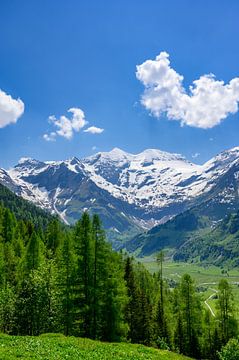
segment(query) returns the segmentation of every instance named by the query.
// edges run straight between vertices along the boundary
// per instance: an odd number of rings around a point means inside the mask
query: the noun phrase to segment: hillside
[[[6,187],[0,184],[0,203],[5,207],[9,209],[13,212],[17,219],[26,221],[30,221],[34,223],[38,227],[42,226],[45,228],[48,223],[53,220],[54,216],[53,215],[21,197],[16,195]]]
[[[125,247],[128,251],[133,252],[140,256],[145,256],[153,254],[162,249],[172,249],[174,252],[182,246],[190,241],[193,243],[196,238],[209,232],[214,228],[225,218],[238,210],[239,202],[238,203],[237,186],[235,180],[236,169],[233,166],[228,173],[222,176],[215,187],[208,192],[209,193],[201,195],[201,202],[197,205],[186,211],[185,211],[163,224],[158,225],[149,230],[138,235],[126,242]]]
[[[141,257],[150,255],[155,253],[163,249],[170,249],[174,251],[186,242],[192,237],[199,232],[207,230],[209,226],[210,222],[208,217],[202,217],[197,213],[197,209],[192,209],[194,210],[189,210],[181,214],[170,220],[164,224],[157,226],[148,231],[136,236],[125,244],[126,251],[133,252]]]
[[[204,236],[200,235],[193,237],[187,242],[184,243],[176,252],[174,256],[174,260],[185,261],[199,261],[204,263],[217,265],[220,266],[222,265],[230,267],[235,267],[239,265],[239,212],[237,212],[228,216],[212,230],[207,232]]]
[[[146,256],[154,254],[163,249],[168,251],[171,256],[175,261],[198,262],[211,265],[235,267],[239,265],[239,211],[229,214],[221,221],[214,221],[207,211],[213,204],[202,204],[201,206],[196,207],[181,214],[164,224],[154,227],[149,231],[135,237],[126,243],[126,250],[134,253],[140,257]]]
[[[140,359],[145,360],[185,360],[190,358],[167,351],[158,350],[140,345],[135,345],[123,343],[105,343],[82,338],[66,337],[59,335],[50,334],[37,337],[27,337],[0,335],[1,346],[0,349],[0,358],[3,360],[12,360],[18,358],[23,358],[24,360],[33,359],[38,360],[42,359],[55,360],[60,360],[68,358],[72,360],[90,360],[94,359],[103,360],[124,360],[122,359],[133,360]]]

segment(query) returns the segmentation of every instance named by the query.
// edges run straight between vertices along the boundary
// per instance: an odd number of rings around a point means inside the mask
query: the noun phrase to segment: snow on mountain
[[[222,179],[231,171],[230,179],[237,182],[239,176],[235,166],[239,164],[239,147],[223,152],[207,162],[203,165],[197,165],[190,162],[180,155],[170,153],[155,149],[148,149],[138,154],[131,154],[116,148],[109,152],[100,152],[92,156],[82,159],[74,158],[64,161],[40,161],[28,158],[22,158],[15,167],[7,171],[0,169],[0,182],[18,194],[42,207],[58,214],[65,222],[72,222],[79,218],[79,213],[86,209],[101,213],[109,227],[117,229],[127,227],[125,222],[127,218],[138,226],[150,227],[196,204],[199,199],[212,191]],[[222,187],[220,201],[230,201],[233,192],[228,184],[227,188]],[[109,219],[114,213],[114,221]]]
[[[118,149],[114,149],[108,153],[99,153],[93,156],[83,160],[85,166],[85,170],[97,185],[106,190],[111,191],[114,196],[140,207],[147,208],[151,211],[152,207],[163,207],[176,200],[185,196],[191,196],[194,190],[188,187],[186,195],[184,187],[180,186],[184,181],[200,175],[202,171],[202,167],[189,162],[185,158],[178,154],[173,154],[154,149],[148,149],[139,154],[135,155],[126,153]]]

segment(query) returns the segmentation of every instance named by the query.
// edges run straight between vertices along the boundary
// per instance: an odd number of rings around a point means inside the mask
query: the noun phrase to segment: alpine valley
[[[8,170],[0,169],[0,183],[18,195],[32,202],[40,207],[58,215],[66,224],[74,224],[85,210],[99,214],[110,239],[116,249],[125,247],[130,251],[135,251],[142,255],[148,255],[164,247],[170,247],[174,248],[182,245],[191,235],[192,231],[213,228],[227,215],[236,211],[239,207],[239,146],[221,153],[202,165],[195,164],[187,160],[182,155],[169,153],[154,149],[149,149],[135,155],[128,153],[116,148],[109,152],[100,152],[92,156],[82,159],[74,158],[64,161],[40,161],[29,158],[22,158],[15,167]],[[169,226],[170,230],[165,236],[165,231]],[[180,233],[180,239],[175,235]]]

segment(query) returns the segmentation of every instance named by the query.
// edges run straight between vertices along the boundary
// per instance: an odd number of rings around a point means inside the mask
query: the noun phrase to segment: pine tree
[[[101,336],[101,340],[106,341],[118,341],[125,340],[127,334],[128,328],[127,324],[125,321],[125,311],[127,300],[127,291],[124,279],[124,269],[122,265],[122,261],[121,256],[111,250],[108,254],[107,269],[108,274],[105,280],[104,284],[105,288],[104,293],[104,301],[100,309],[102,321]]]
[[[76,297],[77,295],[78,316],[78,320],[77,322],[80,326],[79,332],[81,336],[87,337],[91,337],[92,321],[92,299],[93,277],[93,267],[94,261],[93,256],[94,248],[92,232],[92,226],[89,215],[85,212],[82,216],[81,220],[76,224],[75,229],[75,236],[74,234],[76,248],[77,260],[77,277],[78,287]]]
[[[164,255],[162,250],[158,255],[157,258],[157,264],[158,262],[160,268],[159,271],[158,275],[159,281],[159,294],[157,303],[156,314],[156,327],[157,335],[158,337],[169,345],[170,343],[169,331],[168,329],[167,318],[165,308],[165,293],[163,277],[163,265]]]
[[[94,253],[93,276],[93,282],[92,305],[93,314],[92,333],[92,337],[95,339],[101,337],[102,325],[101,307],[105,300],[106,282],[108,275],[108,270],[109,248],[108,244],[106,244],[104,231],[102,229],[100,220],[98,216],[94,214],[92,224],[92,230],[94,245]]]
[[[186,274],[182,277],[181,281],[178,294],[180,303],[179,312],[178,316],[181,316],[182,321],[183,335],[183,350],[182,352],[186,355],[198,358],[200,357],[200,353],[199,340],[201,325],[201,313],[200,300],[196,294],[194,285],[190,275]]]
[[[212,316],[209,310],[206,310],[204,315],[203,328],[203,354],[205,358],[209,359],[213,359],[213,354],[212,356],[213,350],[213,339],[214,327]]]
[[[237,332],[237,324],[234,318],[234,309],[233,296],[231,287],[226,279],[222,279],[219,283],[218,290],[217,317],[219,319],[220,325],[220,330],[222,342],[225,345],[231,337],[235,336]]]
[[[72,241],[71,234],[65,234],[63,241],[58,253],[58,288],[59,288],[61,323],[63,327],[63,331],[66,336],[73,334],[73,325],[75,317],[74,306],[74,292],[76,269],[76,260],[73,247]]]
[[[14,328],[14,322],[15,318],[14,317],[15,307],[16,295],[15,297],[14,289],[7,284],[5,287],[0,290],[0,331],[4,333],[10,334],[13,332]]]
[[[128,338],[131,342],[136,343],[141,340],[140,332],[142,323],[141,322],[140,296],[140,292],[136,282],[135,277],[132,261],[130,257],[127,257],[125,267],[125,275],[124,277],[126,282],[129,301],[126,307],[126,320],[129,326]]]
[[[62,234],[60,224],[58,220],[57,219],[53,219],[48,225],[46,231],[46,246],[49,251],[49,255],[50,257],[54,254],[55,254],[57,249],[61,242],[62,236]]]
[[[37,269],[40,265],[43,259],[43,245],[37,233],[34,231],[31,236],[28,244],[26,249],[25,258],[23,262],[23,267],[26,274],[29,274],[31,270],[33,270]]]
[[[3,236],[4,242],[8,242],[11,243],[14,237],[14,233],[16,224],[16,220],[15,217],[10,210],[6,208],[4,211],[3,218]]]

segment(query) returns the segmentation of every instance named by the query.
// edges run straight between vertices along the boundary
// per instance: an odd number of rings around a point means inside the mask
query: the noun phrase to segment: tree
[[[239,343],[237,339],[230,339],[229,341],[223,348],[219,354],[219,359],[222,360],[238,360],[239,358]]]
[[[21,335],[38,335],[42,333],[51,332],[55,330],[57,333],[58,329],[55,324],[57,324],[56,317],[60,318],[57,309],[57,296],[55,286],[55,273],[52,269],[51,264],[41,264],[38,268],[29,272],[28,276],[23,279],[18,289],[15,309],[16,327],[16,332]]]
[[[46,246],[49,251],[49,256],[51,257],[56,251],[61,242],[62,234],[60,224],[58,220],[57,219],[53,219],[48,225],[46,231]]]
[[[217,316],[219,323],[222,342],[224,344],[226,344],[230,338],[237,334],[237,325],[233,315],[234,311],[233,296],[231,287],[226,279],[222,279],[219,283],[218,289]]]
[[[15,306],[16,296],[15,296],[13,288],[12,288],[8,285],[6,285],[6,287],[1,289],[0,292],[0,331],[6,333],[10,334],[13,332],[14,326],[14,320],[15,320],[14,316]]]
[[[78,318],[76,322],[76,326],[79,327],[79,335],[86,337],[91,337],[92,321],[92,300],[93,278],[93,268],[94,260],[93,256],[94,252],[94,246],[92,234],[92,226],[89,215],[88,213],[84,212],[80,221],[79,220],[75,227],[75,232],[74,236],[76,249],[77,259],[77,284],[78,286],[76,296],[78,311]]]
[[[208,359],[212,359],[214,358],[213,349],[213,338],[215,325],[214,325],[211,313],[209,310],[206,310],[204,314],[203,323],[203,353],[204,357]]]
[[[103,231],[99,217],[94,214],[92,222],[92,231],[94,246],[94,253],[93,276],[93,283],[92,302],[93,314],[92,333],[92,337],[95,339],[101,337],[103,318],[102,320],[101,307],[105,300],[105,293],[107,286],[106,282],[108,275],[109,277],[108,271],[109,271],[108,267],[109,255],[110,250],[108,244],[106,244],[104,231]]]
[[[156,314],[156,321],[157,335],[158,337],[169,345],[170,341],[168,327],[166,314],[165,309],[165,299],[164,292],[163,271],[163,266],[164,254],[161,250],[157,257],[157,262],[159,265],[159,271],[158,275],[159,281],[159,295],[157,303]]]
[[[8,242],[12,242],[13,236],[14,238],[14,233],[16,224],[16,220],[15,217],[11,211],[7,208],[4,210],[3,223],[3,238],[6,243]]]
[[[126,308],[125,312],[126,320],[129,326],[128,338],[131,342],[136,343],[140,341],[140,335],[139,335],[141,323],[140,304],[139,300],[140,296],[139,288],[138,288],[135,277],[132,261],[131,257],[127,257],[125,265],[125,273],[124,278],[126,282],[128,298],[129,298]]]
[[[73,334],[73,325],[75,317],[74,306],[74,292],[76,269],[76,260],[73,247],[72,241],[71,234],[65,234],[63,241],[58,253],[58,283],[60,302],[60,316],[61,320],[60,322],[63,326],[63,331],[66,336]]]
[[[125,320],[125,311],[127,300],[127,292],[126,285],[124,279],[124,269],[122,265],[122,260],[120,255],[112,251],[108,251],[107,270],[108,274],[105,281],[104,301],[101,307],[102,325],[102,335],[101,340],[106,341],[118,341],[125,340],[127,334],[128,328],[127,324]]]
[[[43,245],[37,233],[34,231],[31,236],[28,244],[26,250],[25,258],[23,264],[24,269],[27,274],[32,270],[36,270],[40,265],[43,260]]]
[[[182,277],[179,288],[179,290],[177,293],[179,297],[179,304],[177,317],[181,317],[181,320],[177,320],[178,326],[182,321],[183,339],[182,352],[186,355],[198,358],[200,355],[199,339],[201,326],[201,311],[200,300],[196,294],[194,285],[190,275],[186,274]]]

